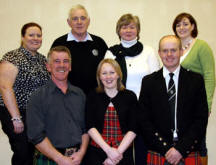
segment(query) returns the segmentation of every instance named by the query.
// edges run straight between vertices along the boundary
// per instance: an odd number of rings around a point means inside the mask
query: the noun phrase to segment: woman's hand
[[[116,165],[115,162],[114,164],[110,158],[106,158],[106,159],[103,163],[103,165]]]
[[[110,158],[113,163],[116,164],[121,160],[122,160],[123,156],[118,150],[118,149],[111,147],[110,148],[107,153],[108,158]]]
[[[21,119],[19,121],[15,120],[11,122],[13,122],[14,129],[14,132],[17,134],[22,133],[24,130],[24,125]]]

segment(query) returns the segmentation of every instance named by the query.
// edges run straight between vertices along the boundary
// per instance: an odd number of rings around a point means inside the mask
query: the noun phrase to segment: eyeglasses
[[[72,21],[75,21],[76,22],[80,20],[80,21],[84,21],[88,18],[84,16],[80,16],[82,17],[72,17]]]

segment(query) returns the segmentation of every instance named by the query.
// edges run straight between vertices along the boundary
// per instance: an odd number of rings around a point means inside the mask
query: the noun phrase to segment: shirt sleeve
[[[213,98],[215,87],[215,62],[212,50],[211,49],[206,42],[203,42],[201,46],[200,44],[199,56],[201,66],[203,71],[203,75],[204,79],[206,92],[207,94],[207,98],[209,111],[211,111],[212,100]]]
[[[27,106],[26,115],[27,129],[27,133],[29,141],[33,143],[35,145],[41,142],[46,137],[45,130],[45,119],[44,121],[45,116],[44,115],[42,103],[40,95],[38,92],[34,92],[30,98],[29,102]]]

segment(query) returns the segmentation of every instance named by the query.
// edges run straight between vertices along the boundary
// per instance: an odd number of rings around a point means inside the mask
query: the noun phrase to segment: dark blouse
[[[136,133],[136,120],[135,116],[137,111],[137,98],[135,94],[131,91],[124,89],[126,90],[120,91],[119,91],[117,95],[113,98],[111,98],[104,93],[105,92],[99,93],[95,91],[91,92],[87,98],[86,109],[86,124],[87,130],[92,129],[90,128],[95,128],[101,133],[102,133],[104,124],[104,117],[108,106],[110,102],[112,102],[117,112],[119,119],[121,129],[123,134],[127,133],[128,131],[132,131]]]
[[[5,54],[1,60],[1,62],[3,61],[7,61],[11,63],[17,67],[18,71],[15,82],[13,88],[16,98],[19,109],[26,109],[26,106],[30,96],[32,92],[33,92],[39,87],[45,84],[49,78],[50,77],[45,65],[46,61],[46,57],[41,54],[37,53],[33,56],[32,55],[29,51],[22,47],[19,48],[11,51]],[[1,94],[0,97],[0,105],[4,107],[4,103]]]

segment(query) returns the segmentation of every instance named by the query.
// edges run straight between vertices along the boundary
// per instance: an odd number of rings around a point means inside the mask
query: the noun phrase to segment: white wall
[[[163,35],[172,34],[172,23],[177,14],[184,12],[190,12],[195,18],[197,20],[199,33],[198,37],[207,41],[213,50],[214,54],[216,54],[216,20],[215,22],[216,14],[216,0],[0,0],[0,58],[8,51],[19,47],[20,41],[20,30],[23,24],[32,21],[39,23],[43,28],[43,44],[39,52],[46,55],[54,39],[66,33],[70,30],[66,22],[68,11],[72,5],[79,3],[85,6],[89,12],[91,20],[89,32],[101,36],[106,41],[109,46],[119,42],[117,35],[115,33],[116,22],[120,16],[126,13],[131,13],[139,16],[141,23],[141,41],[145,44],[150,45],[157,50],[159,40]],[[215,121],[216,99],[214,99],[213,111],[209,121],[208,132],[208,141],[210,161],[210,165],[216,164],[216,159],[213,154],[216,149],[216,145],[214,142],[216,132],[214,126]],[[0,150],[2,150],[1,145]]]

